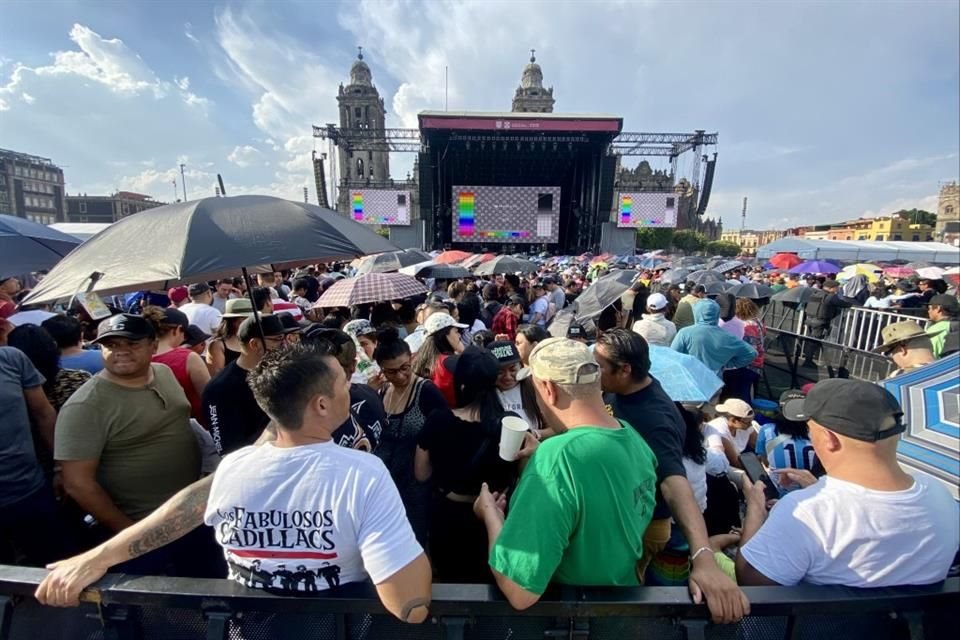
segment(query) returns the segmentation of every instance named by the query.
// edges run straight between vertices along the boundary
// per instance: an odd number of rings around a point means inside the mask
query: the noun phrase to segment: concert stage
[[[449,247],[471,251],[577,253],[596,245],[600,224],[609,216],[617,159],[607,151],[622,128],[622,119],[617,116],[539,113],[422,112],[419,116],[421,147],[419,159],[419,197],[425,244],[436,248]]]

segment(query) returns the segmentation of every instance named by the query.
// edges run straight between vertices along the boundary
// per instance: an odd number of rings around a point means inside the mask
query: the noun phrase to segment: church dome
[[[543,74],[541,68],[536,62],[535,56],[531,55],[529,64],[523,70],[520,87],[524,89],[536,88],[543,89]]]
[[[350,85],[372,86],[372,75],[369,67],[363,60],[362,50],[358,55],[358,59],[352,64],[350,71]]]

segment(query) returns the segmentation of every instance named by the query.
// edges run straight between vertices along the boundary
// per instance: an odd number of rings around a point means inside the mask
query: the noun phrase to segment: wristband
[[[701,547],[694,552],[691,556],[691,563],[695,561],[699,555],[705,551],[712,552],[712,549],[709,547]]]

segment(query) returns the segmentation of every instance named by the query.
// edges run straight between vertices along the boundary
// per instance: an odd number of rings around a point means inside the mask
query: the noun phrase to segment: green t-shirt
[[[550,582],[575,585],[620,586],[638,584],[635,566],[643,551],[643,536],[654,511],[656,486],[656,457],[637,431],[621,420],[621,428],[579,427],[544,441],[530,460],[510,501],[508,516],[489,556],[489,565],[528,591],[541,595]]]
[[[143,388],[122,387],[98,375],[89,380],[73,394],[60,410],[55,429],[55,459],[60,460],[98,460],[97,480],[123,513],[135,520],[145,517],[178,491],[198,479],[200,472],[200,455],[198,443],[190,425],[190,404],[171,370],[163,364],[153,364],[154,380]]]

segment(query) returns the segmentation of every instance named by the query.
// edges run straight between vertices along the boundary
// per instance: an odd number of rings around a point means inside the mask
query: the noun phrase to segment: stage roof
[[[852,241],[812,240],[794,236],[789,236],[758,248],[757,257],[761,259],[768,259],[780,252],[795,253],[801,258],[808,260],[836,260],[862,262],[903,260],[908,261],[921,261],[945,264],[960,264],[960,249],[944,243],[930,242],[882,241]]]
[[[622,130],[623,121],[621,117],[607,114],[537,113],[515,112],[424,111],[418,114],[420,130],[463,130],[468,131],[487,130],[528,133],[564,131],[617,134]]]

